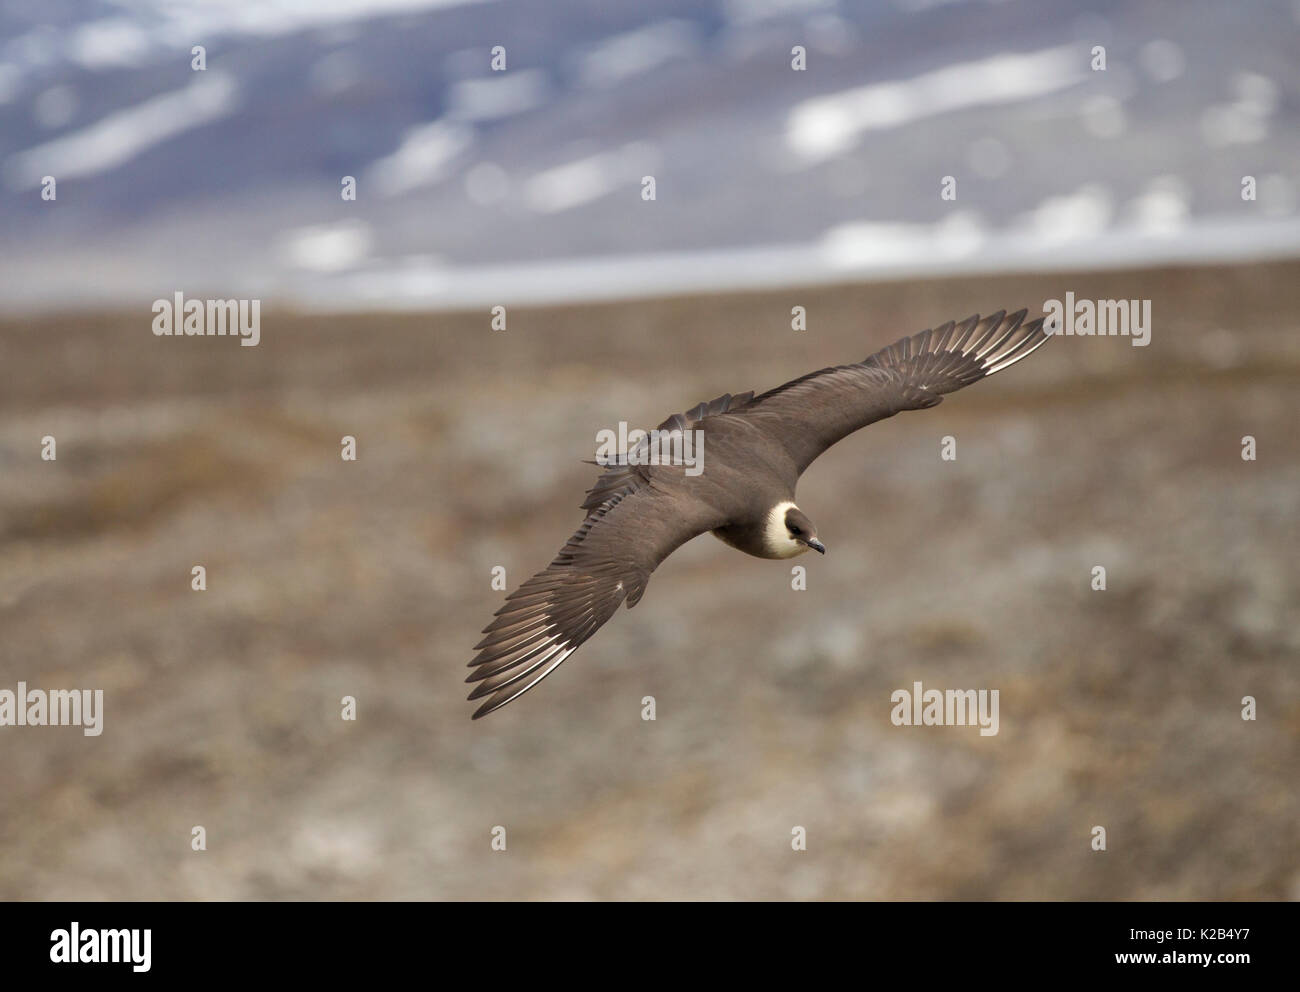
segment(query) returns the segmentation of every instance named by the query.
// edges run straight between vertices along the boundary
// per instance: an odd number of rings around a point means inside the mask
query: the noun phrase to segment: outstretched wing
[[[652,570],[682,543],[723,523],[712,518],[710,510],[685,498],[673,498],[649,487],[614,494],[591,512],[549,566],[509,595],[475,649],[480,653],[468,664],[475,669],[465,681],[478,683],[468,699],[488,698],[473,715],[476,720],[518,697],[544,679],[610,618],[625,599],[629,609],[642,597]]]
[[[788,448],[800,472],[833,444],[863,427],[902,411],[936,406],[945,395],[999,371],[1028,356],[1048,339],[1043,317],[1025,324],[1026,309],[1008,316],[1002,310],[982,320],[977,314],[959,324],[951,323],[907,337],[856,364],[827,368],[802,377],[756,397],[740,415],[770,421]]]

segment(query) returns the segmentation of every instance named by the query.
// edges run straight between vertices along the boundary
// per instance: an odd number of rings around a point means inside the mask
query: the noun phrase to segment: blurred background
[[[1300,4],[982,0],[615,2],[0,0],[0,688],[103,688],[105,730],[0,727],[0,896],[9,899],[1300,899],[1300,586],[1296,401],[1300,393]],[[637,609],[621,613],[541,686],[486,720],[470,723],[464,663],[500,600],[490,570],[504,565],[511,589],[548,562],[579,522],[597,431],[624,420],[647,427],[716,394],[766,388],[952,318],[1066,298],[1151,300],[1152,339],[1061,337],[1007,374],[843,441],[805,474],[799,497],[830,549],[793,593],[788,565],[746,558],[704,537],[661,565]],[[175,294],[262,299],[261,343],[154,337],[151,304]],[[1001,732],[892,726],[890,693],[918,681],[932,688],[999,688]],[[508,330],[491,331],[489,307],[507,306]],[[339,459],[342,435],[357,437],[358,461]],[[58,461],[40,460],[42,436],[57,437]],[[207,567],[208,591],[190,590],[193,565]],[[939,460],[944,435],[958,438],[957,461]],[[208,850],[190,851],[192,826],[207,828]],[[342,696],[357,698],[358,720],[340,720]],[[507,827],[508,851],[490,850],[495,825]],[[808,851],[791,851],[792,827],[807,829]],[[1242,697],[1258,700],[1258,721],[1241,720]]]

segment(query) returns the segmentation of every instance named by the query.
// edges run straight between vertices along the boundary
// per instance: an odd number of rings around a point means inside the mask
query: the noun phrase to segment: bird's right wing
[[[663,492],[650,487],[617,493],[591,512],[550,565],[510,594],[476,647],[478,654],[469,664],[474,670],[465,681],[478,683],[468,699],[488,698],[473,715],[475,720],[507,704],[543,680],[610,618],[625,600],[630,608],[641,598],[653,569],[681,544],[723,523],[707,508],[689,499],[668,499]]]
[[[1025,324],[1026,309],[1008,316],[1002,310],[982,320],[977,314],[958,324],[953,322],[906,337],[857,364],[821,369],[754,398],[738,415],[770,423],[774,433],[783,439],[800,473],[830,446],[859,429],[905,410],[926,408],[940,403],[942,396],[1002,370],[1032,353],[1048,339],[1043,317]]]

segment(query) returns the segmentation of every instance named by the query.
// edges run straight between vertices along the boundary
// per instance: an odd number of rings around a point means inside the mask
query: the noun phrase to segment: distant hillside
[[[1174,250],[1206,257],[1300,253],[1295,207],[1300,186],[1300,13],[1287,1],[1236,4],[1089,0],[855,3],[777,0],[444,3],[398,0],[221,6],[135,0],[64,8],[39,4],[26,22],[11,4],[0,15],[0,295],[11,306],[147,300],[179,289],[295,297],[308,303],[430,303],[636,290],[635,281],[678,288],[949,265],[971,270],[1006,259],[1163,258]],[[55,204],[39,198],[42,176],[59,180]],[[1258,200],[1241,201],[1242,176],[1258,178]],[[206,72],[191,71],[192,46],[206,46]],[[504,46],[508,70],[492,73],[489,52]],[[357,177],[358,200],[343,202],[339,183]],[[807,48],[807,71],[791,70],[793,46]],[[1106,47],[1106,71],[1091,68],[1093,45]],[[641,199],[643,176],[656,177],[655,202]],[[956,200],[939,197],[943,176],[956,179]]]

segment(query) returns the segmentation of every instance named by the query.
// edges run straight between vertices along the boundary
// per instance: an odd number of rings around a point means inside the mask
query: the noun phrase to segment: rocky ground
[[[1300,499],[1300,263],[1235,268],[959,279],[509,312],[508,331],[491,332],[486,313],[356,317],[263,312],[262,344],[152,337],[148,311],[0,323],[0,687],[103,688],[104,734],[88,738],[75,728],[0,728],[0,898],[15,899],[1198,899],[1300,899],[1300,577],[1295,528]],[[808,590],[791,591],[790,565],[745,558],[707,537],[686,546],[656,573],[640,606],[623,612],[536,691],[474,724],[462,681],[472,644],[500,601],[490,570],[504,565],[512,587],[548,561],[578,523],[596,431],[622,420],[647,426],[718,393],[768,387],[823,365],[859,359],[897,337],[952,317],[1062,297],[1152,299],[1153,343],[1062,337],[1017,368],[924,411],[876,425],[830,451],[804,477],[799,496],[831,552],[806,564]],[[918,680],[927,687],[1000,689],[1000,732],[893,726],[889,694]],[[789,330],[793,305],[808,307],[808,331]],[[190,590],[192,565],[207,567],[208,591]],[[357,462],[340,459],[342,435],[358,438]],[[42,436],[57,437],[57,462],[40,460]],[[958,439],[955,463],[938,457],[944,435]],[[357,698],[358,720],[340,719],[342,696]],[[194,825],[207,829],[207,851],[190,850]],[[1242,697],[1256,697],[1258,720],[1241,720]],[[1106,852],[1089,847],[1095,825],[1107,828]],[[807,829],[807,851],[791,851],[793,827]],[[1257,438],[1258,460],[1240,457],[1245,434]],[[1093,566],[1107,568],[1107,590],[1090,588]],[[494,826],[506,827],[507,851],[491,850]],[[656,697],[657,720],[640,719],[645,695]]]

